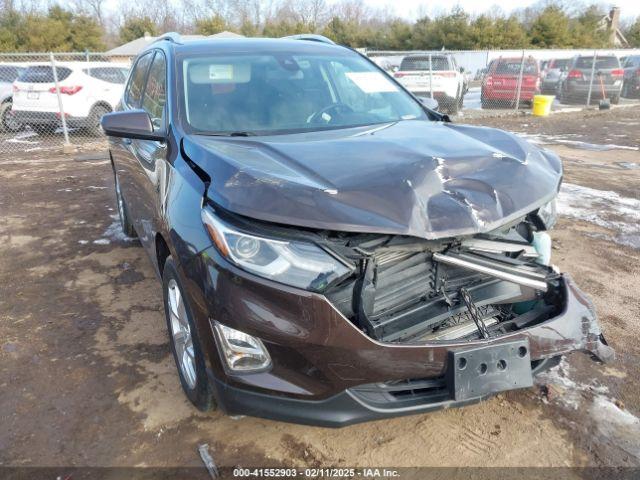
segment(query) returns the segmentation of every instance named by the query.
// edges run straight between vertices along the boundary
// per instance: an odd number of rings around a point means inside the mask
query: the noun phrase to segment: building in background
[[[129,61],[136,56],[147,46],[163,36],[152,36],[146,33],[144,36],[119,46],[107,51],[106,54],[111,60],[116,62]],[[242,35],[227,31],[225,31],[209,36],[208,38],[231,38],[242,37]],[[207,36],[203,35],[181,35],[182,40],[187,42],[207,38]]]

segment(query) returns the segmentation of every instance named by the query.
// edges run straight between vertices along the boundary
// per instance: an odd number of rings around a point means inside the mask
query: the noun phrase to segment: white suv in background
[[[129,65],[104,62],[61,62],[56,64],[56,69],[65,117],[67,125],[72,128],[78,127],[85,128],[95,135],[101,133],[100,120],[103,115],[112,111],[122,95],[129,70]],[[17,122],[28,125],[40,134],[53,132],[61,123],[60,114],[52,66],[48,63],[30,65],[13,84],[13,101],[12,114]]]
[[[462,106],[464,94],[466,93],[466,83],[464,75],[464,69],[458,68],[454,58],[447,54],[431,54],[431,61],[428,53],[418,55],[411,55],[404,57],[398,70],[394,73],[394,77],[406,88],[416,96],[430,97],[433,91],[433,98],[438,101],[439,108],[455,115]]]

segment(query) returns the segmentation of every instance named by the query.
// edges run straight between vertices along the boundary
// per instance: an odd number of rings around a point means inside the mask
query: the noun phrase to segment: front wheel
[[[184,392],[191,402],[201,411],[207,411],[215,409],[216,405],[213,395],[213,389],[207,375],[204,357],[197,332],[188,298],[180,281],[174,260],[171,255],[166,260],[163,270],[163,286],[165,313],[170,339],[170,345],[179,374],[180,381]]]

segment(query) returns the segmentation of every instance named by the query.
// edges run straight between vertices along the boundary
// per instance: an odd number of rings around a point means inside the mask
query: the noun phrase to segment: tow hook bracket
[[[448,383],[451,395],[457,402],[472,399],[507,390],[530,387],[533,385],[533,379],[528,339],[500,343],[499,344],[452,350],[448,352]]]

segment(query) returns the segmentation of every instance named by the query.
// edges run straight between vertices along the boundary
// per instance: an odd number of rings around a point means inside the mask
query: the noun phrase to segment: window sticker
[[[209,66],[209,79],[216,81],[232,81],[234,77],[233,65],[229,64],[214,64]]]
[[[380,72],[349,72],[345,74],[360,90],[366,93],[373,93],[394,92],[398,91],[398,88]]]

